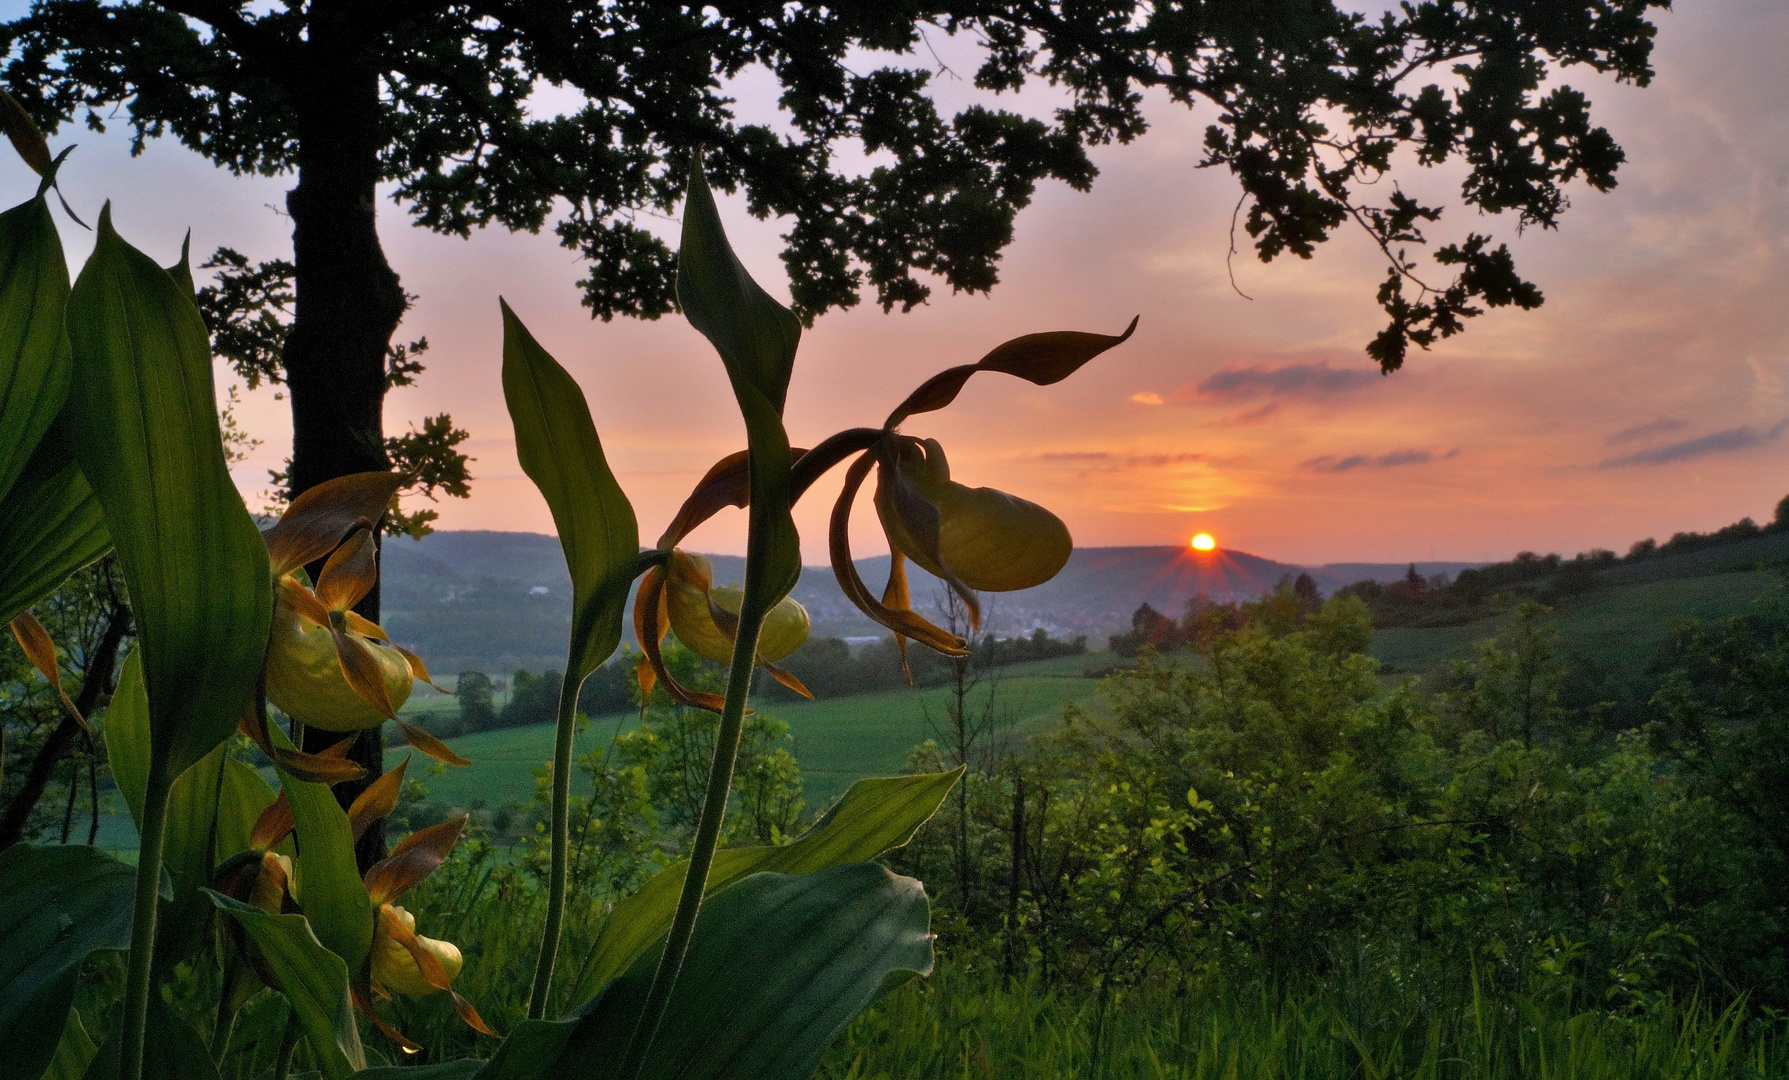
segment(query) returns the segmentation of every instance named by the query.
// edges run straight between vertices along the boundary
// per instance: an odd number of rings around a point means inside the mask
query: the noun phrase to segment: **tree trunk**
[[[352,3],[314,4],[306,61],[309,86],[298,97],[298,184],[288,194],[296,269],[294,319],[283,353],[294,427],[290,488],[294,495],[327,480],[357,472],[389,470],[382,423],[387,348],[408,304],[398,277],[386,261],[376,229],[375,201],[382,139],[378,72],[361,56]],[[361,732],[349,756],[368,771],[362,780],[335,786],[344,807],[382,773],[382,728]],[[386,854],[382,822],[366,831],[356,851],[363,869]],[[340,737],[331,732],[308,729],[304,749],[317,752]],[[374,622],[379,618],[379,590],[376,585],[356,609]]]

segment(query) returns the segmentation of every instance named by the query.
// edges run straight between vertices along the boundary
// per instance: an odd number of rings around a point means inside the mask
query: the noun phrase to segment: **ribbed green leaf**
[[[221,863],[232,856],[249,849],[253,827],[262,812],[276,800],[276,793],[256,769],[237,759],[225,757],[220,785],[213,855],[215,863]]]
[[[156,961],[160,971],[189,956],[202,942],[211,907],[199,890],[211,883],[213,835],[227,750],[222,744],[176,778],[169,795],[163,860],[173,887],[173,903],[164,907],[158,915]],[[133,649],[122,665],[116,690],[103,719],[106,747],[114,782],[140,828],[151,751],[147,696],[142,681],[140,650]]]
[[[337,953],[323,946],[305,914],[270,915],[260,909],[208,890],[211,902],[237,920],[279,984],[318,1057],[325,1076],[339,1079],[367,1066],[349,993],[349,968]]]
[[[708,878],[706,895],[711,897],[751,874],[762,872],[801,875],[848,863],[866,862],[907,843],[919,827],[932,816],[962,774],[961,768],[947,773],[860,780],[832,809],[793,844],[718,850]],[[609,981],[638,962],[668,932],[688,867],[683,861],[657,874],[630,898],[617,905],[603,926],[585,971],[581,975],[572,1000],[584,1001],[599,992]]]
[[[112,227],[109,206],[101,215],[94,250],[69,296],[67,322],[76,376],[66,405],[73,450],[102,507],[130,593],[148,694],[153,749],[175,775],[207,754],[233,731],[261,667],[273,606],[266,548],[228,474],[218,427],[208,338],[191,296],[150,259],[124,242]]]
[[[539,345],[507,305],[500,300],[504,324],[503,387],[514,427],[520,464],[549,504],[572,578],[574,611],[566,685],[572,691],[613,653],[620,641],[627,597],[639,555],[638,527],[633,509],[608,466],[584,396],[576,381]]]
[[[140,651],[133,648],[120,668],[117,685],[102,720],[109,764],[115,785],[125,801],[134,821],[140,826],[150,761],[150,731],[147,694],[143,683]]]
[[[45,199],[41,195],[0,214],[0,415],[6,418],[0,426],[0,496],[4,496],[23,472],[32,452],[62,407],[73,375],[63,317],[70,289],[65,257]]]
[[[800,320],[756,283],[738,260],[726,236],[698,158],[692,160],[679,250],[676,290],[680,307],[688,321],[709,339],[720,354],[737,393],[740,384],[754,386],[780,416],[801,334]]]
[[[356,862],[350,819],[328,787],[322,784],[300,781],[282,771],[280,780],[292,811],[297,850],[295,866],[297,896],[323,944],[343,960],[351,971],[358,971],[366,957],[374,934],[373,906]],[[277,747],[295,749],[286,734],[275,725],[268,729]]]
[[[647,1080],[799,1080],[812,1074],[828,1042],[900,971],[929,974],[933,963],[928,904],[921,884],[873,864],[855,863],[803,875],[754,874],[706,903],[663,1023],[640,1075]],[[480,1077],[497,1080],[605,1078],[626,1049],[657,964],[656,952],[646,955],[586,1007],[564,1050],[545,1068],[527,1072],[498,1054]]]
[[[790,449],[781,416],[801,330],[800,321],[752,279],[733,253],[697,157],[692,163],[678,261],[677,296],[685,317],[712,342],[727,369],[747,430],[751,472],[750,509],[754,549],[768,554],[747,568],[746,592],[768,609],[792,589],[800,574],[799,537],[790,514]]]
[[[48,1069],[41,1080],[82,1080],[95,1056],[98,1048],[86,1031],[78,1010],[70,1007],[63,1031]]]
[[[79,967],[94,950],[121,950],[129,947],[135,869],[91,847],[18,844],[0,854],[0,1041],[9,1075],[37,1077],[47,1068],[58,1044],[44,1033],[62,1032],[71,1006]]]
[[[29,462],[0,503],[0,622],[7,622],[54,591],[70,574],[103,555],[112,546],[100,506],[67,446],[62,425],[53,425],[39,442]]]
[[[170,793],[163,857],[174,891],[172,903],[162,907],[157,919],[156,968],[163,972],[171,971],[172,965],[193,955],[203,944],[213,908],[200,891],[211,884],[213,839],[226,746],[221,744],[176,778]]]

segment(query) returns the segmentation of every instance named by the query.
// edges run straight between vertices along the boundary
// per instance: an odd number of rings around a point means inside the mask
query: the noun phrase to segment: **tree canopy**
[[[789,221],[785,258],[797,311],[806,319],[872,291],[885,308],[923,303],[938,280],[956,290],[989,290],[1017,214],[1045,178],[1085,190],[1096,176],[1086,148],[1144,134],[1146,90],[1213,109],[1204,165],[1228,167],[1243,188],[1245,227],[1260,258],[1307,257],[1340,227],[1360,225],[1385,252],[1389,270],[1377,293],[1389,322],[1368,349],[1388,372],[1486,306],[1538,306],[1541,292],[1518,275],[1506,247],[1475,231],[1432,251],[1433,269],[1405,251],[1423,245],[1444,210],[1377,180],[1417,167],[1464,162],[1460,205],[1550,228],[1566,208],[1568,181],[1610,189],[1624,154],[1592,117],[1587,96],[1559,79],[1573,65],[1642,85],[1649,79],[1655,0],[1420,2],[1368,17],[1326,0],[1252,0],[1228,3],[723,3],[710,5],[556,0],[287,0],[269,10],[228,0],[43,0],[5,29],[8,85],[44,123],[80,118],[98,128],[119,103],[138,141],[169,134],[235,172],[304,172],[307,144],[371,139],[378,174],[421,226],[458,235],[488,224],[534,231],[548,225],[587,261],[583,300],[596,316],[657,316],[673,309],[673,252],[637,218],[671,211],[682,195],[680,152],[702,146],[714,181],[746,192],[752,212]],[[985,47],[974,81],[991,98],[946,117],[931,98],[927,33],[971,35]],[[775,73],[783,124],[742,122],[728,97],[730,80],[756,65]],[[1041,78],[1068,90],[1066,104],[1044,121],[993,107],[992,98]],[[377,99],[369,132],[327,108],[354,88]],[[578,106],[555,114],[533,97],[542,85],[577,91]],[[878,163],[861,173],[838,163],[851,142]]]

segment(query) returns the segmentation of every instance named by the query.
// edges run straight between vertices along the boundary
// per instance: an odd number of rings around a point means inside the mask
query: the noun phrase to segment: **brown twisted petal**
[[[849,524],[852,505],[875,459],[867,453],[858,458],[847,471],[839,498],[835,503],[830,521],[829,546],[835,576],[846,595],[858,608],[875,621],[899,635],[905,635],[943,654],[955,656],[968,656],[967,642],[910,611],[889,607],[871,595],[852,561],[849,544]]]
[[[385,679],[383,669],[367,643],[362,639],[332,627],[331,632],[337,657],[347,684],[357,697],[389,719],[398,720]]]
[[[351,609],[340,612],[345,628],[365,638],[390,644],[390,637],[380,626]],[[415,673],[415,666],[412,664],[412,672]],[[424,681],[428,681],[425,676]]]
[[[749,500],[749,464],[747,451],[738,451],[725,456],[709,469],[686,499],[658,541],[657,548],[670,551],[691,531],[724,507],[747,507]]]
[[[668,552],[694,529],[725,507],[743,508],[749,505],[749,460],[746,450],[723,456],[701,479],[659,539],[657,548]],[[832,467],[851,455],[871,446],[885,434],[878,428],[856,428],[836,433],[811,449],[792,448],[791,501],[798,501],[812,483]]]
[[[350,985],[351,999],[356,1008],[360,1009],[384,1035],[398,1045],[405,1053],[414,1054],[421,1051],[422,1047],[404,1035],[380,1016],[373,1007],[366,993],[358,986]]]
[[[814,700],[814,696],[801,680],[791,672],[764,659],[761,654],[757,658],[759,664],[778,682],[809,700]]]
[[[316,626],[327,628],[332,625],[331,612],[309,587],[305,586],[288,574],[278,580],[276,590],[277,599],[288,607],[300,618]]]
[[[374,904],[386,904],[395,901],[410,887],[423,880],[444,862],[457,841],[470,816],[461,816],[415,832],[400,843],[390,856],[368,868],[364,880],[369,896]]]
[[[892,412],[884,426],[892,430],[909,416],[940,409],[950,405],[970,377],[981,371],[994,371],[1016,376],[1041,386],[1061,381],[1097,355],[1127,340],[1135,330],[1138,320],[1134,317],[1126,330],[1117,336],[1068,331],[1024,335],[997,346],[975,364],[949,368],[927,380]]]
[[[56,690],[63,710],[85,731],[92,731],[90,725],[66,693],[61,684],[57,649],[47,631],[33,613],[28,610],[20,613],[11,620],[11,628],[18,643],[29,661]]]
[[[412,676],[430,686],[437,691],[448,696],[454,696],[454,692],[434,683],[424,661],[415,653],[401,646],[389,642],[389,638],[383,638],[390,646],[404,658]],[[376,629],[380,629],[369,621],[368,625]],[[353,612],[344,613],[357,618]],[[354,629],[351,618],[350,629]],[[382,629],[379,634],[384,635]]]
[[[881,599],[883,605],[896,610],[911,610],[910,590],[905,568],[905,557],[891,545],[889,577]],[[894,637],[905,680],[910,687],[914,684],[907,652],[907,637],[895,632]]]
[[[354,740],[353,736],[336,743],[319,754],[311,754],[278,746],[273,743],[267,728],[266,716],[259,702],[251,701],[246,707],[237,729],[253,741],[284,772],[299,780],[330,785],[360,778],[366,770],[344,757]]]
[[[330,554],[355,527],[371,527],[383,517],[393,497],[409,478],[396,473],[368,472],[335,478],[308,489],[293,500],[279,520],[262,534],[269,551],[272,572],[275,578]]]
[[[664,590],[666,572],[662,564],[653,567],[643,576],[637,589],[633,617],[636,640],[641,643],[643,652],[650,633],[655,644],[663,639],[668,620]],[[656,684],[655,666],[648,661],[636,665],[635,671],[641,697],[641,711],[644,716],[645,704]]]
[[[286,792],[283,785],[275,800],[259,815],[251,831],[250,846],[253,850],[266,851],[278,845],[294,828],[294,820]]]
[[[353,839],[357,842],[373,823],[395,811],[409,759],[409,756],[396,768],[383,774],[356,797],[348,811]]]
[[[489,1027],[471,1004],[455,990],[449,988],[448,992],[451,996],[455,1010],[464,1022],[475,1030],[486,1035],[497,1037],[497,1033]]]
[[[652,678],[642,672],[638,676],[642,689],[642,713],[655,680],[663,682],[667,693],[673,700],[684,705],[717,713],[723,712],[725,700],[722,696],[688,689],[671,676],[664,664],[661,648],[662,640],[666,632],[665,574],[662,567],[655,567],[642,583],[635,607],[636,634],[647,662],[640,667],[651,669]]]
[[[373,588],[377,580],[377,546],[369,529],[362,528],[354,531],[347,540],[330,555],[319,575],[314,591],[322,603],[332,611],[343,612],[354,606]]]
[[[394,717],[399,733],[413,747],[428,756],[447,764],[458,766],[469,766],[471,761],[460,756],[439,739],[420,727]]]

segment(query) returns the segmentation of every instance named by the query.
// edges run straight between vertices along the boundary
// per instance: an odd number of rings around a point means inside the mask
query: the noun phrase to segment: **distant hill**
[[[394,639],[420,652],[435,670],[448,676],[467,669],[502,672],[522,667],[534,670],[562,667],[570,619],[570,581],[557,538],[543,534],[489,531],[440,531],[417,541],[390,539],[384,547],[383,623]],[[1035,589],[985,597],[989,630],[1007,636],[1045,627],[1053,636],[1087,635],[1096,639],[1128,627],[1131,613],[1143,602],[1176,616],[1196,594],[1220,600],[1253,598],[1273,589],[1282,578],[1308,571],[1325,593],[1360,579],[1390,581],[1403,577],[1409,564],[1347,563],[1305,568],[1237,551],[1198,553],[1179,547],[1078,548],[1057,578]],[[806,567],[793,595],[808,609],[818,634],[847,637],[886,634],[848,603],[829,567]],[[942,595],[942,584],[910,567],[916,605],[928,606]],[[889,572],[887,555],[857,561],[860,574],[878,590]],[[744,561],[736,556],[712,555],[717,581],[739,580]],[[1454,573],[1474,563],[1419,562],[1419,574]]]

